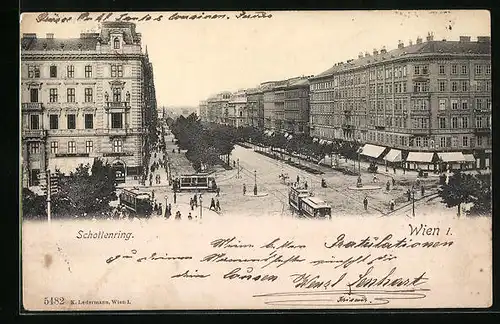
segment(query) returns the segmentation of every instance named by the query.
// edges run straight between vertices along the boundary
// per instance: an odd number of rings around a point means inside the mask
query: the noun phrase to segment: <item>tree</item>
[[[88,165],[81,165],[67,177],[61,177],[59,192],[52,197],[52,210],[54,214],[62,216],[76,215],[80,215],[84,213],[98,215],[110,209],[109,203],[117,198],[115,193],[116,187],[113,169],[109,163],[105,163],[101,160],[96,158],[92,166]]]
[[[46,210],[46,197],[42,196],[36,194],[28,188],[22,188],[22,219],[41,219],[47,217]]]
[[[459,172],[455,172],[448,180],[448,183],[444,183],[438,190],[439,195],[448,208],[457,207],[458,215],[460,216],[462,204],[472,203],[473,205],[469,213],[474,215],[481,214],[487,214],[491,213],[491,177],[480,177]]]

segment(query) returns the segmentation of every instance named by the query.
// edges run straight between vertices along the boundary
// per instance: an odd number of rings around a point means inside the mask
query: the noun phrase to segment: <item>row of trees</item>
[[[51,213],[56,218],[80,216],[84,214],[98,217],[111,210],[110,202],[117,199],[116,192],[115,174],[113,169],[109,163],[105,163],[101,160],[96,158],[92,166],[88,165],[81,165],[73,172],[68,176],[59,175],[59,191],[51,196]],[[22,204],[23,218],[28,219],[47,218],[46,207],[46,198],[36,194],[27,188],[23,188],[22,195]]]

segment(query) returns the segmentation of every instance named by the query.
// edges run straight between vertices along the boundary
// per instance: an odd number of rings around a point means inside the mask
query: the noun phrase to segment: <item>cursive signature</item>
[[[122,255],[118,254],[119,255],[112,256],[106,259],[106,263],[111,263],[119,259],[133,259],[137,262],[149,261],[168,260],[189,260],[193,258],[190,256],[170,256],[166,253],[162,254],[164,255],[160,255],[156,252],[153,252],[151,255],[147,256],[137,257],[137,250],[132,248],[131,253],[131,254],[127,255],[127,254]]]

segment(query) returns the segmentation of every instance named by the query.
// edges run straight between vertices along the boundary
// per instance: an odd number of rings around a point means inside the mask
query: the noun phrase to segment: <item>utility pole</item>
[[[415,217],[415,190],[413,187],[412,192],[412,216]]]
[[[47,212],[48,222],[50,225],[51,221],[51,183],[50,170],[47,170],[46,172],[47,190]]]
[[[239,157],[237,160],[237,177],[239,180],[240,176],[240,168]]]

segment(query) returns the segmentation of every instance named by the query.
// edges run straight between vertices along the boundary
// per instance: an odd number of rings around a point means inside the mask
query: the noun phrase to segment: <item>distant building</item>
[[[67,39],[55,38],[53,34],[48,34],[43,39],[34,34],[23,34],[21,45],[22,170],[24,187],[39,185],[39,174],[48,169],[58,169],[66,174],[81,164],[92,163],[94,157],[102,158],[111,163],[120,176],[141,175],[147,159],[149,133],[154,126],[151,121],[156,113],[156,100],[152,65],[147,53],[141,51],[141,34],[137,32],[133,23],[119,22],[103,22],[99,33],[82,33],[80,37]]]
[[[471,41],[469,37],[462,36],[459,41],[434,40],[430,33],[425,41],[418,37],[416,43],[406,46],[400,41],[397,48],[388,52],[385,48],[370,53],[360,53],[357,59],[339,63],[326,71],[310,78],[310,120],[311,136],[326,143],[333,141],[356,141],[378,147],[373,154],[392,149],[391,156],[401,155],[406,167],[430,170],[455,167],[466,162],[482,168],[491,166],[491,48],[490,37],[478,37],[476,41]]]
[[[231,94],[228,104],[228,125],[236,128],[241,127],[249,126],[250,124],[249,111],[247,105],[247,96],[245,91],[241,90]]]

